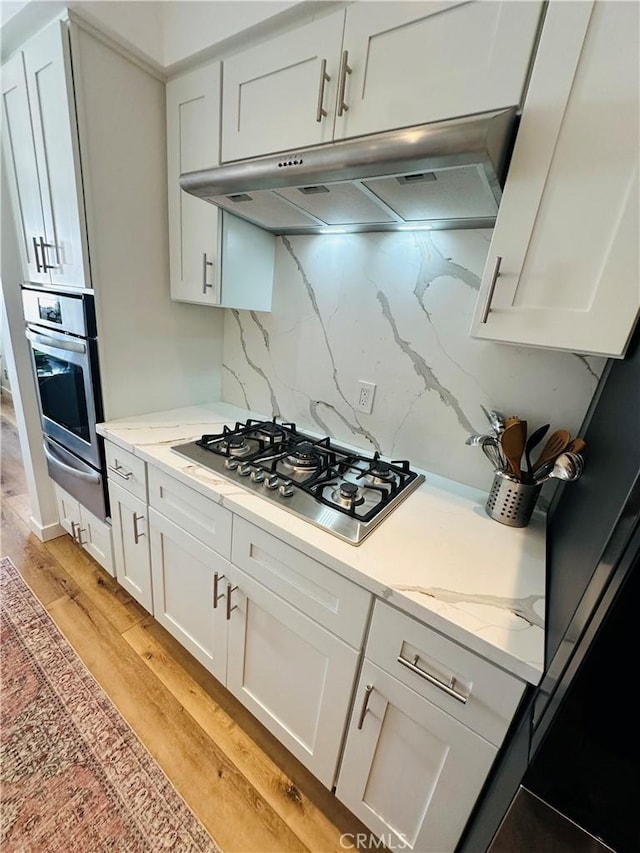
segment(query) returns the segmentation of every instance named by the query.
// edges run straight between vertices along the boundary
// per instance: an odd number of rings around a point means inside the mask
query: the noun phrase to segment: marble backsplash
[[[490,229],[379,234],[284,237],[278,240],[272,313],[226,310],[224,336],[223,401],[295,422],[297,426],[396,459],[407,458],[415,466],[488,491],[492,469],[479,448],[464,445],[468,434],[487,429],[481,405],[528,419],[530,430],[545,423],[578,431],[606,359],[472,340],[469,329],[491,236]],[[359,380],[377,383],[372,414],[365,414],[356,409]]]

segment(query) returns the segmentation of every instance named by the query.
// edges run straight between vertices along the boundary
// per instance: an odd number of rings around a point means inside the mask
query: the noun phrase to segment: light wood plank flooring
[[[227,692],[223,687],[67,535],[43,544],[28,528],[29,504],[13,409],[10,399],[3,395],[1,406],[1,480],[2,518],[0,556],[9,556],[66,638],[225,853],[287,853],[291,851],[339,851],[349,847],[349,839],[340,843],[341,833],[367,833],[365,828]]]

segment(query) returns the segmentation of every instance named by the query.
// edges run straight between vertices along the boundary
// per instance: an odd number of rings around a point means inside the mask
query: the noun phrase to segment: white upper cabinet
[[[221,158],[223,162],[345,138],[520,104],[542,6],[541,2],[491,2],[451,3],[430,2],[358,3],[239,53],[224,63]]]
[[[15,55],[3,69],[4,147],[23,264],[23,273],[26,281],[57,286],[90,287],[86,232],[68,36],[64,22],[56,20],[27,42],[21,52]]]
[[[181,173],[214,167],[219,163],[220,64],[216,62],[196,69],[167,82],[167,147],[170,273],[171,296],[173,300],[214,306],[267,311],[271,308],[275,251],[274,236],[185,192],[180,187],[179,180]]]
[[[349,7],[346,15],[340,85],[345,92],[336,112],[335,139],[344,138],[519,105],[528,69],[541,11],[540,2],[494,2],[396,2],[392,3],[362,2]]]
[[[222,161],[236,160],[289,148],[308,146],[332,140],[340,56],[345,13],[340,11],[273,38],[266,42],[236,54],[224,63],[222,114]]]
[[[191,302],[214,305],[219,304],[216,270],[218,251],[218,208],[182,191],[179,185],[180,173],[216,166],[219,162],[220,63],[216,62],[190,72],[167,83],[167,154],[169,185],[168,200],[170,236],[170,272],[172,297]]]
[[[616,357],[623,357],[640,308],[639,223],[639,192],[640,8],[636,2],[551,3],[546,19],[490,249],[471,335],[498,341]]]

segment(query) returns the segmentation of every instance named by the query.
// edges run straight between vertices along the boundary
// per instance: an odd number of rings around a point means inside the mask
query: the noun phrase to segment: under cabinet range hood
[[[299,234],[455,228],[493,227],[501,196],[501,186],[514,138],[518,109],[511,108],[362,137],[289,152],[225,164],[218,167],[182,174],[179,182],[184,190],[276,234]]]

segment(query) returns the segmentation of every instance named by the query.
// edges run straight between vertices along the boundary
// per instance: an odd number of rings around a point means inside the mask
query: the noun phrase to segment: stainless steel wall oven
[[[105,519],[108,513],[103,440],[96,434],[96,423],[102,419],[102,409],[94,302],[92,294],[74,294],[24,287],[22,293],[26,327],[25,334],[31,345],[32,364],[40,410],[43,433],[43,444],[50,476],[99,518]]]

